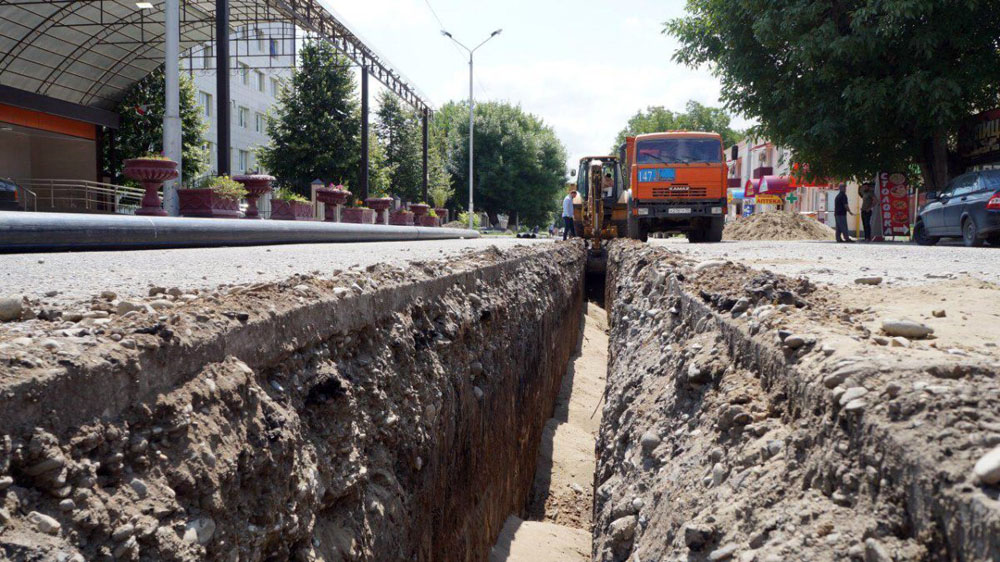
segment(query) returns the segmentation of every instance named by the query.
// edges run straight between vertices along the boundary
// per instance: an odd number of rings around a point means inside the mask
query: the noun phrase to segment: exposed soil
[[[835,230],[811,218],[795,213],[779,211],[770,211],[751,215],[747,217],[739,217],[725,225],[723,236],[723,240],[834,240]]]
[[[974,479],[971,467],[1000,442],[1000,389],[996,363],[982,356],[958,356],[926,346],[922,355],[878,344],[864,317],[879,311],[848,308],[834,290],[725,262],[687,263],[666,251],[621,242],[610,250],[608,290],[612,321],[608,390],[598,449],[594,556],[596,560],[721,560],[762,561],[795,560],[991,560],[1000,557],[998,488]]]
[[[600,407],[605,387],[608,345],[606,311],[593,304],[589,304],[580,337],[579,351],[564,377],[553,417],[546,423],[538,456],[538,464],[527,512],[528,521],[512,515],[507,521],[491,554],[491,562],[510,561],[530,562],[539,560],[574,562],[588,560],[591,548],[591,525],[593,502],[593,478],[595,466],[595,443],[601,419]]]
[[[533,481],[542,431],[577,340],[582,300],[583,253],[578,243],[506,251],[487,251],[458,262],[424,262],[404,269],[377,266],[329,280],[304,277],[173,300],[161,310],[141,310],[67,328],[62,320],[33,320],[4,326],[0,336],[0,391],[9,406],[0,410],[0,560],[483,560],[509,513],[523,511]]]

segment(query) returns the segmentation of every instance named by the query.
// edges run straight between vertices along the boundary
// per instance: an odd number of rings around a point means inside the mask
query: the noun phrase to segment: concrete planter
[[[239,200],[226,199],[218,197],[212,189],[205,188],[203,189],[182,189],[178,191],[180,214],[186,217],[217,218],[240,218]]]
[[[293,201],[271,200],[272,209],[271,220],[294,220],[305,221],[314,220],[312,204]]]
[[[153,216],[167,216],[167,212],[162,209],[161,199],[158,193],[164,182],[178,177],[177,163],[171,160],[150,158],[125,159],[124,166],[124,175],[128,178],[139,182],[145,190],[140,209],[136,211],[136,215]]]
[[[449,213],[448,209],[444,208],[435,208],[434,210],[438,217],[441,224],[445,224],[445,223],[449,222]]]
[[[342,209],[342,222],[346,223],[365,224],[374,224],[375,213],[373,209],[352,207]]]
[[[414,213],[402,210],[394,212],[390,215],[390,224],[398,226],[414,226]]]
[[[324,203],[324,213],[325,221],[330,222],[336,222],[343,219],[340,216],[343,210],[341,205],[345,204],[351,194],[350,191],[332,188],[320,188],[316,190],[316,196],[318,201]]]
[[[426,215],[418,217],[420,226],[429,227],[439,227],[439,221],[438,217],[434,217]]]
[[[242,184],[248,193],[246,198],[248,206],[244,219],[260,219],[257,203],[258,198],[271,191],[271,184],[275,178],[271,176],[262,174],[234,175],[232,179]]]
[[[419,221],[419,218],[425,216],[429,210],[431,206],[424,204],[410,204],[409,209],[413,213],[416,218],[415,220]]]
[[[379,198],[368,198],[365,202],[367,206],[375,211],[377,215],[375,220],[379,224],[387,224],[386,217],[387,212],[393,202],[393,199],[388,197],[383,197]]]

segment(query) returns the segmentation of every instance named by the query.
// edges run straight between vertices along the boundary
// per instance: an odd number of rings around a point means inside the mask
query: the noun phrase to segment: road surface
[[[690,244],[680,238],[665,239],[650,239],[649,243],[659,245],[685,253],[698,260],[727,259],[754,267],[792,276],[807,275],[814,281],[840,285],[853,284],[856,278],[870,276],[881,276],[889,285],[918,285],[934,280],[970,277],[996,283],[1000,281],[1000,248],[967,248],[963,246],[941,246],[925,247],[907,243],[838,244],[826,241],[729,241],[712,244]]]
[[[104,291],[113,291],[121,298],[145,296],[151,286],[176,287],[186,290],[214,288],[224,284],[280,281],[296,273],[329,276],[335,271],[376,263],[403,264],[409,261],[447,258],[496,246],[503,249],[520,244],[538,243],[544,241],[499,237],[485,237],[480,239],[339,244],[313,244],[158,250],[0,255],[0,296],[16,297],[21,296],[42,300],[48,305],[69,305],[88,300]]]

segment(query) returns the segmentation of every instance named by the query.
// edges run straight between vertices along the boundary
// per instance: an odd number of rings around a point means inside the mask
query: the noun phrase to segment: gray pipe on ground
[[[446,228],[389,226],[301,221],[215,219],[54,213],[0,212],[0,253],[59,251],[123,250],[284,244],[301,243],[359,242],[478,238],[480,233],[472,230]]]

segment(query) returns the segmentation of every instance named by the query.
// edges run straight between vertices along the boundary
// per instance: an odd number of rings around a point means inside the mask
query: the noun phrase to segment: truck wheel
[[[641,240],[645,241],[645,239],[641,237],[641,230],[638,217],[633,214],[634,205],[631,198],[629,197],[627,207],[627,232],[628,238],[635,240]]]
[[[687,232],[687,238],[690,243],[700,243],[704,241],[704,229],[700,225],[694,227]]]
[[[714,243],[722,241],[724,225],[725,221],[723,217],[711,218],[710,222],[705,230],[704,241]]]

